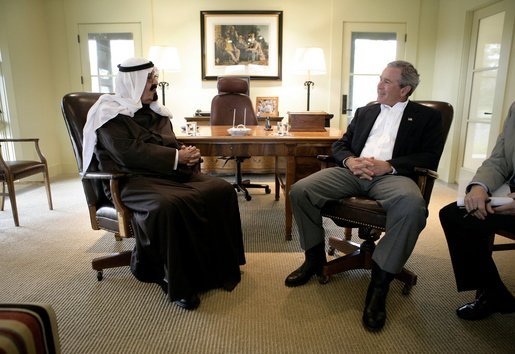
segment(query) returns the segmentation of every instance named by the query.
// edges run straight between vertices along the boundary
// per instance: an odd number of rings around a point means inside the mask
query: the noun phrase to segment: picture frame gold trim
[[[248,75],[253,80],[282,80],[282,11],[201,11],[201,68],[202,80],[216,80],[218,76],[226,74],[241,75]]]

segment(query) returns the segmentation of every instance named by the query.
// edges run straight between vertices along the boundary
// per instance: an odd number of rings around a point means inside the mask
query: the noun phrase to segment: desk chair
[[[322,216],[332,219],[337,225],[345,228],[345,238],[329,237],[329,254],[333,255],[335,250],[340,251],[346,255],[334,259],[327,263],[323,270],[322,283],[326,283],[331,275],[353,269],[372,269],[372,255],[375,248],[375,243],[385,230],[386,220],[386,214],[383,208],[373,199],[366,197],[350,197],[328,203],[322,209]],[[416,181],[427,204],[429,203],[435,179],[438,177],[437,173],[428,169],[416,168],[415,172],[417,176]],[[443,132],[446,138],[449,131],[453,116],[453,107],[448,103],[436,101],[415,101],[421,104],[438,110],[442,113],[443,126]],[[407,295],[417,280],[417,275],[405,268],[395,277],[405,283],[402,293]],[[358,237],[364,241],[359,244],[350,241],[352,228],[358,228]],[[324,155],[317,156],[323,163],[322,167],[326,167],[328,163],[335,163],[331,156]]]
[[[98,163],[94,156],[87,173],[82,168],[83,130],[89,109],[99,99],[100,93],[79,92],[65,95],[62,100],[61,106],[63,115],[72,145],[88,206],[91,226],[93,230],[103,230],[114,233],[116,240],[120,240],[124,237],[134,237],[131,222],[131,213],[124,205],[121,200],[119,190],[119,182],[127,175],[122,173],[113,173],[99,172]],[[92,259],[92,268],[97,271],[97,278],[100,282],[103,278],[103,269],[130,265],[131,250]],[[103,185],[104,180],[109,181],[113,203],[108,199],[104,192]]]
[[[212,99],[210,125],[221,125],[236,126],[241,124],[258,126],[258,123],[251,99],[247,94],[248,90],[248,81],[237,77],[220,77],[217,84],[218,94]],[[252,188],[260,188],[264,189],[266,194],[272,193],[270,187],[266,184],[254,184],[247,180],[242,180],[241,163],[251,157],[247,155],[245,156],[239,156],[221,157],[227,161],[231,159],[235,161],[236,165],[235,181],[233,183],[234,188],[239,192],[243,192],[246,200],[250,201],[252,197],[247,189]]]
[[[47,162],[39,147],[39,138],[26,138],[24,139],[0,139],[0,180],[2,183],[2,192],[0,204],[0,210],[4,211],[5,193],[5,185],[7,184],[8,193],[11,205],[15,226],[19,226],[19,220],[17,208],[15,189],[14,182],[20,179],[25,178],[40,173],[42,173],[47,195],[49,209],[53,210],[50,185]],[[39,160],[4,160],[2,153],[2,145],[8,143],[23,144],[32,143]]]

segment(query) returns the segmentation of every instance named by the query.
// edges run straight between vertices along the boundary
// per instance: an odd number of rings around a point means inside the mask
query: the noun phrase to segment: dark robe
[[[162,284],[165,278],[168,283],[168,294],[171,301],[189,297],[193,293],[221,287],[231,291],[241,279],[239,266],[245,263],[240,217],[236,193],[231,184],[221,179],[199,173],[184,165],[179,165],[177,171],[173,169],[177,150],[180,146],[176,139],[170,120],[153,112],[145,105],[131,117],[120,115],[112,119],[96,131],[98,139],[95,151],[100,170],[128,172],[132,175],[121,184],[121,199],[133,213],[132,223],[136,240],[131,261],[131,272],[141,281]]]

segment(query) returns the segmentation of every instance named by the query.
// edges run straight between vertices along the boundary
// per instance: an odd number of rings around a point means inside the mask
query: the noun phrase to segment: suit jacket
[[[513,102],[510,108],[508,116],[504,124],[503,132],[498,137],[495,145],[490,157],[486,159],[478,169],[472,181],[477,182],[481,182],[487,186],[490,192],[495,191],[503,184],[515,178],[514,165],[515,167],[515,102]]]
[[[445,141],[443,131],[443,124],[440,112],[436,110],[411,101],[405,107],[398,131],[393,151],[392,158],[388,161],[400,175],[413,176],[415,167],[422,167],[436,170],[443,150]],[[339,165],[342,165],[343,160],[348,157],[359,156],[364,147],[371,130],[380,112],[380,104],[374,104],[357,109],[354,117],[349,125],[345,134],[333,144],[333,155]]]

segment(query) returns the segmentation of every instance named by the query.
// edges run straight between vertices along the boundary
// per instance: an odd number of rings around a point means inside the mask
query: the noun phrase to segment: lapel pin
[[[414,118],[408,117],[408,121],[410,121],[410,122],[414,120],[412,119]]]

